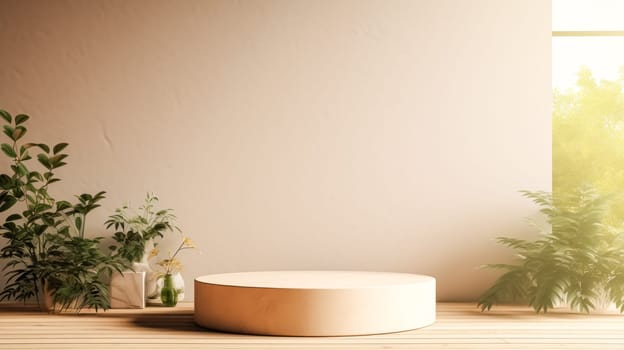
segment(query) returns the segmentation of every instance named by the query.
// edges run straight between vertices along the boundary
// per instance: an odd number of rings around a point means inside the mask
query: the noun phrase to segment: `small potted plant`
[[[123,258],[132,263],[134,268],[139,269],[141,265],[148,266],[148,255],[154,247],[156,238],[163,238],[165,232],[178,230],[174,223],[176,218],[171,209],[156,209],[159,199],[153,194],[147,194],[144,203],[135,213],[129,205],[125,205],[115,210],[115,214],[110,216],[105,223],[107,229],[113,227],[116,231],[113,236],[114,239],[120,246],[111,246],[110,249]]]
[[[183,300],[184,296],[184,282],[180,273],[182,271],[183,267],[177,255],[183,250],[196,248],[193,242],[189,237],[183,237],[181,241],[173,253],[170,252],[167,258],[159,260],[156,264],[163,270],[156,276],[160,279],[162,279],[162,287],[159,282],[160,292],[160,302],[165,306],[175,306],[177,302]],[[157,256],[159,252],[156,247],[150,255],[153,257]]]
[[[147,194],[143,205],[135,212],[128,204],[117,209],[105,223],[107,228],[113,228],[117,231],[113,234],[113,238],[118,244],[110,247],[114,254],[128,262],[131,266],[132,272],[136,274],[142,273],[142,277],[128,273],[121,276],[115,274],[111,287],[115,300],[122,295],[125,299],[128,294],[128,283],[133,284],[139,283],[143,286],[135,289],[141,297],[134,296],[116,305],[121,308],[125,303],[129,307],[144,307],[145,298],[157,292],[156,279],[148,261],[150,252],[154,249],[157,244],[156,239],[163,238],[166,232],[179,231],[179,229],[174,225],[176,218],[171,209],[157,209],[159,198],[153,194]]]

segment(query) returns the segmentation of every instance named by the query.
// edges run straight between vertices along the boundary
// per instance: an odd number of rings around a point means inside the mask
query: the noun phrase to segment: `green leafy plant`
[[[52,297],[54,305],[60,310],[89,307],[106,309],[110,307],[107,287],[103,282],[113,270],[121,270],[124,264],[119,260],[103,254],[98,248],[101,237],[85,238],[85,224],[87,216],[104,197],[104,191],[94,195],[84,194],[77,196],[78,201],[74,204],[53,198],[49,192],[50,185],[61,180],[55,174],[55,170],[66,165],[64,161],[68,155],[62,152],[69,144],[61,142],[52,147],[42,143],[21,143],[22,138],[28,133],[24,123],[30,118],[23,114],[13,117],[7,112],[0,109],[0,116],[6,123],[2,129],[8,141],[0,144],[1,151],[10,159],[10,173],[0,175],[0,212],[6,212],[6,218],[0,232],[7,242],[0,252],[0,257],[7,261],[4,269],[8,281],[0,293],[0,300],[11,299],[25,302],[32,298],[40,298],[48,292]],[[37,151],[36,157],[37,163],[33,163],[32,151]]]
[[[163,238],[166,231],[180,231],[174,224],[176,218],[171,209],[156,210],[159,198],[152,194],[147,194],[144,204],[139,208],[138,212],[132,212],[132,210],[127,204],[120,208],[116,209],[115,214],[110,216],[105,224],[107,228],[113,227],[116,231],[113,236],[114,240],[121,245],[117,246],[111,246],[110,249],[130,263],[139,262],[145,258],[145,251],[147,242],[156,238]]]
[[[538,312],[545,312],[561,303],[566,303],[573,309],[584,313],[594,310],[600,301],[613,302],[620,311],[624,313],[624,238],[620,229],[603,224],[610,197],[601,195],[591,187],[584,186],[571,192],[558,194],[553,198],[552,193],[523,191],[524,196],[530,199],[541,207],[541,212],[547,217],[550,229],[540,228],[542,237],[533,241],[504,237],[497,238],[500,243],[515,250],[518,264],[490,264],[485,267],[505,270],[504,274],[479,298],[478,305],[482,310],[489,310],[496,304],[513,301],[525,301]]]

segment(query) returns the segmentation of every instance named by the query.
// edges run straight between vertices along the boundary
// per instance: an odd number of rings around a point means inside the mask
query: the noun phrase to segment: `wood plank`
[[[243,335],[214,332],[200,328],[193,321],[193,304],[187,303],[174,308],[151,307],[143,310],[113,310],[98,313],[88,310],[79,314],[69,312],[56,315],[41,313],[29,306],[0,304],[0,349],[235,349],[435,349],[624,349],[624,316],[613,313],[584,315],[560,308],[546,315],[538,314],[523,306],[504,306],[482,314],[474,304],[460,303],[439,303],[436,324],[426,328],[400,333],[353,337],[276,337]]]

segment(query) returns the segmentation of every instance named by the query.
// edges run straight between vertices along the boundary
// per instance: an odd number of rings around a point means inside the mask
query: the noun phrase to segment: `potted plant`
[[[167,258],[159,260],[156,264],[163,270],[157,274],[157,278],[162,281],[162,286],[159,282],[160,294],[159,292],[160,302],[165,306],[175,306],[178,301],[182,301],[184,298],[184,281],[180,273],[183,269],[182,263],[180,261],[176,256],[183,250],[195,248],[195,245],[191,239],[187,237],[183,237],[181,241],[173,253],[170,252]],[[155,248],[149,256],[155,257],[160,252]]]
[[[110,307],[106,280],[113,270],[121,271],[124,267],[120,260],[102,253],[98,247],[102,237],[90,238],[85,237],[86,215],[99,206],[98,202],[104,198],[104,191],[94,195],[84,194],[77,196],[78,201],[74,204],[53,198],[49,192],[51,185],[61,180],[55,174],[55,170],[66,165],[67,154],[62,152],[69,144],[60,143],[52,147],[42,143],[21,143],[27,132],[25,124],[29,117],[23,114],[13,117],[7,112],[0,109],[0,117],[6,122],[2,129],[7,141],[0,144],[1,152],[11,160],[10,173],[0,174],[0,212],[7,213],[0,231],[7,243],[0,251],[0,257],[8,262],[5,267],[7,282],[0,294],[0,300],[11,299],[25,302],[34,297],[44,309],[63,310],[71,307],[79,310],[85,307],[106,309]],[[39,167],[32,165],[34,150]]]
[[[144,295],[143,299],[156,293],[158,288],[156,278],[148,262],[150,252],[157,246],[156,238],[163,238],[166,232],[180,230],[174,225],[176,217],[171,209],[157,209],[159,198],[153,194],[147,194],[143,205],[136,212],[128,205],[124,205],[116,210],[105,223],[107,228],[114,228],[113,239],[119,244],[110,247],[114,254],[129,263],[133,272],[145,272],[143,291],[138,291]]]
[[[620,311],[624,313],[624,237],[621,229],[604,223],[609,196],[602,196],[590,187],[583,187],[569,193],[560,193],[555,196],[547,192],[534,192],[524,191],[523,194],[541,207],[541,211],[548,219],[549,229],[541,228],[541,237],[533,241],[504,237],[497,238],[500,243],[516,250],[517,264],[492,264],[485,267],[500,269],[505,271],[498,279],[479,299],[478,306],[483,310],[489,310],[495,304],[513,301],[525,301],[538,312],[546,312],[557,305],[566,304],[576,311],[589,312],[606,303],[613,303]]]

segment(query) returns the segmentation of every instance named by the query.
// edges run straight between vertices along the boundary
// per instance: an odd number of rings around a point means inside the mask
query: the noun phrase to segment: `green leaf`
[[[13,196],[16,198],[23,198],[21,197],[25,194],[24,193],[21,187],[14,187],[12,190]]]
[[[18,125],[19,125],[27,121],[30,117],[28,115],[22,114],[20,114],[15,117],[15,124]]]
[[[18,175],[23,177],[28,175],[28,171],[25,166],[21,163],[18,163],[18,164],[16,167],[15,171]]]
[[[14,130],[15,129],[8,125],[4,125],[3,127],[3,131],[5,135],[9,137],[11,140],[15,141],[14,137],[13,136]]]
[[[67,147],[68,145],[68,143],[60,143],[56,145],[55,145],[53,149],[53,153],[56,154],[57,154]]]
[[[12,158],[16,158],[17,156],[16,152],[15,151],[10,145],[6,143],[2,143],[0,146],[0,147],[5,154],[9,157]]]
[[[6,122],[11,123],[12,121],[11,115],[6,111],[1,109],[0,110],[0,115]]]
[[[43,181],[43,179],[42,175],[38,172],[37,171],[33,171],[28,174],[29,181]]]
[[[60,211],[65,210],[72,207],[70,203],[67,201],[59,201],[56,203],[57,209],[57,211]]]
[[[47,155],[39,153],[37,156],[38,161],[46,168],[48,169],[52,169],[53,167]]]
[[[14,129],[13,134],[13,140],[17,141],[18,140],[26,134],[26,128],[22,126],[18,126]]]
[[[57,168],[62,166],[66,164],[67,163],[61,162],[69,155],[65,154],[57,154],[49,158],[49,160],[51,164],[54,168]]]
[[[10,189],[13,185],[13,183],[12,178],[5,174],[0,174],[0,187],[4,189]]]
[[[42,150],[47,153],[51,152],[50,151],[50,149],[48,145],[41,143],[40,143],[35,146],[37,146]]]
[[[19,214],[12,214],[10,215],[6,218],[6,220],[7,222],[12,221],[18,220],[22,218],[23,217]]]
[[[17,201],[17,200],[15,197],[8,195],[0,202],[0,212],[3,212],[11,208]]]
[[[0,193],[0,202],[5,200],[4,199],[9,195],[9,192],[7,191],[3,191],[1,192]]]
[[[75,224],[77,229],[80,231],[82,227],[82,218],[79,216],[78,215],[75,219]]]

